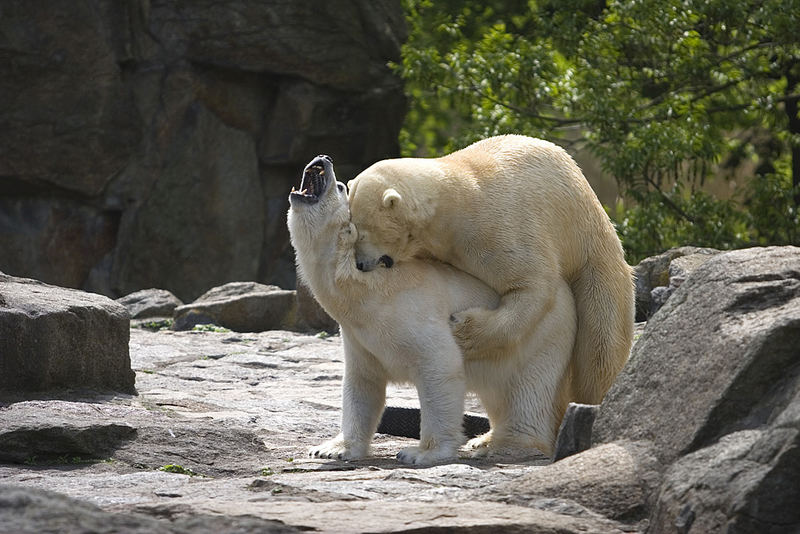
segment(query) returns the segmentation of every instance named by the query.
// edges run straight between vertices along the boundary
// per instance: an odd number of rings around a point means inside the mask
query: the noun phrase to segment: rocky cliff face
[[[405,28],[399,1],[331,0],[325,2],[133,0],[80,0],[41,8],[23,0],[9,0],[0,9],[0,271],[116,296],[147,287],[163,287],[187,302],[214,286],[233,280],[255,280],[292,288],[294,282],[293,260],[284,221],[287,194],[307,159],[319,153],[331,154],[342,179],[347,179],[374,161],[397,155],[396,137],[405,110],[401,84],[385,65],[397,59]]]

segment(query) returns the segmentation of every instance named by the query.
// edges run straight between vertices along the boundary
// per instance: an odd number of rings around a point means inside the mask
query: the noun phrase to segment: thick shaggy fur
[[[397,458],[406,463],[427,464],[455,457],[464,440],[461,428],[465,390],[475,391],[486,408],[492,431],[469,442],[479,455],[500,446],[535,447],[551,455],[558,425],[566,407],[569,375],[568,368],[576,328],[574,305],[569,288],[563,282],[555,292],[549,315],[511,353],[497,354],[465,363],[449,327],[450,314],[475,307],[491,309],[498,305],[499,297],[493,290],[470,275],[439,262],[408,259],[367,273],[357,269],[354,250],[357,234],[350,218],[347,193],[335,179],[331,164],[316,159],[308,167],[325,165],[325,176],[330,177],[314,203],[304,202],[296,193],[291,196],[288,223],[299,272],[325,310],[340,323],[345,355],[343,391],[342,434],[312,449],[311,455],[330,458],[353,459],[366,456],[384,406],[386,385],[389,381],[413,383],[418,391],[421,408],[420,446],[401,451]]]
[[[468,361],[498,354],[514,354],[552,312],[562,287],[569,286],[577,309],[577,334],[572,358],[573,388],[570,401],[599,404],[628,358],[632,341],[634,294],[632,275],[613,225],[577,165],[565,151],[552,143],[523,136],[509,135],[486,139],[442,158],[428,159],[411,158],[380,161],[349,182],[352,219],[360,237],[355,249],[358,265],[368,272],[382,259],[397,262],[416,257],[433,257],[466,272],[487,283],[502,297],[498,308],[477,307],[455,314],[451,327]],[[538,342],[546,345],[551,338],[543,337]]]

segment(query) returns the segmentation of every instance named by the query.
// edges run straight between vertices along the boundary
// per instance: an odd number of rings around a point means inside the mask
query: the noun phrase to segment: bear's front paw
[[[309,452],[309,456],[316,458],[334,459],[343,460],[354,460],[362,458],[367,455],[367,447],[357,447],[343,439],[340,435],[335,438],[327,441],[315,447],[310,448]]]
[[[447,461],[452,460],[457,458],[457,453],[455,447],[437,447],[429,449],[423,449],[419,447],[408,447],[398,452],[397,459],[402,463],[410,465],[430,465]]]
[[[465,359],[471,359],[480,357],[480,353],[486,352],[487,348],[484,337],[486,335],[485,330],[485,318],[486,310],[476,309],[473,309],[455,313],[450,316],[450,323],[451,331],[456,341],[464,355]]]

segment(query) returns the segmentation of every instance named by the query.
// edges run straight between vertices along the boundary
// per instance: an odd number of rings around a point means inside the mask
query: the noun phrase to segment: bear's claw
[[[309,456],[314,458],[331,459],[336,459],[345,461],[358,459],[366,456],[367,452],[364,447],[355,447],[348,443],[340,437],[338,437],[327,441],[315,447],[309,448]]]

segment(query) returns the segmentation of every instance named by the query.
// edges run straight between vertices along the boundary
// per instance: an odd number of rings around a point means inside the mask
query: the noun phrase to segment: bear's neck
[[[365,277],[363,273],[357,270],[353,243],[349,235],[349,223],[341,226],[334,239],[322,239],[332,234],[325,232],[320,232],[312,237],[308,244],[295,252],[301,276],[319,302],[328,314],[340,323],[358,312],[365,297],[372,289],[369,283],[371,277]]]

